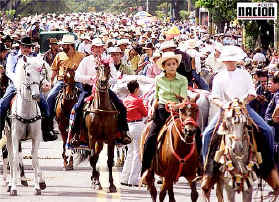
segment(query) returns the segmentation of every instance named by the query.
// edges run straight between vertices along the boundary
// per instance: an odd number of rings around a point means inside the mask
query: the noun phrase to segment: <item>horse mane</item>
[[[25,72],[23,67],[25,63],[26,62],[22,59],[24,58],[20,58],[17,63],[16,68],[15,75],[15,79],[14,84],[16,89],[20,88],[20,87],[22,83],[25,79]],[[41,72],[43,64],[43,60],[41,58],[37,57],[26,57],[27,61],[27,63],[29,63],[34,71],[36,71]]]

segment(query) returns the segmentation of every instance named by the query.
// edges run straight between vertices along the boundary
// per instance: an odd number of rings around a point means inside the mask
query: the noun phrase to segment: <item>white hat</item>
[[[168,41],[166,41],[162,43],[160,47],[160,51],[161,51],[168,48],[177,48],[177,45],[173,42],[175,41],[170,40]]]
[[[67,34],[62,36],[64,37],[62,39],[58,44],[74,44],[75,43],[75,39],[73,35]]]
[[[96,38],[92,40],[92,46],[104,46],[105,45],[101,39],[100,38]]]
[[[118,47],[111,47],[108,49],[108,53],[122,53],[121,49]]]
[[[130,44],[130,43],[128,39],[122,39],[120,40],[119,40],[117,44],[118,46],[122,45],[126,45],[124,44],[128,45]]]
[[[156,49],[153,54],[151,60],[154,60],[156,58],[161,57],[160,51],[157,49]]]
[[[180,64],[182,57],[182,55],[180,54],[176,54],[173,52],[164,52],[161,57],[160,61],[158,65],[161,69],[164,69],[162,64],[169,59],[176,59],[178,61],[178,65]]]
[[[241,61],[247,56],[246,54],[240,47],[236,46],[224,46],[224,47],[219,58],[218,58],[221,62],[228,61],[232,61],[237,62]]]
[[[197,40],[193,39],[190,39],[186,41],[185,44],[188,49],[192,49],[196,48],[198,44],[197,45]]]

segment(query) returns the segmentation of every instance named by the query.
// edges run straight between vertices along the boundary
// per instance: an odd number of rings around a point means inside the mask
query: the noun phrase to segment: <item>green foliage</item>
[[[185,10],[180,10],[179,13],[180,18],[184,20],[187,20],[189,18],[190,14],[191,13]]]
[[[12,10],[6,10],[5,13],[8,18],[12,19],[14,16],[16,12],[14,9],[10,9]]]

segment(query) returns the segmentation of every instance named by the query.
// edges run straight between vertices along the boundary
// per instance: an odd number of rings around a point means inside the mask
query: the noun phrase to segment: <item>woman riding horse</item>
[[[181,105],[179,102],[179,98],[187,99],[187,92],[188,82],[187,80],[188,79],[176,72],[179,65],[181,61],[182,55],[177,55],[173,52],[164,52],[161,59],[161,68],[165,71],[156,77],[155,82],[155,100],[152,109],[153,121],[150,130],[149,134],[144,145],[143,157],[142,162],[142,172],[141,170],[142,178],[142,183],[147,184],[148,178],[152,177],[151,176],[151,172],[149,172],[149,169],[156,150],[157,144],[157,137],[159,132],[167,119],[170,115],[170,113],[166,111],[166,105],[171,102],[175,103],[173,108],[178,109]],[[197,142],[201,138],[197,137]]]
[[[79,121],[81,118],[81,110],[84,103],[84,98],[90,95],[92,90],[92,86],[95,86],[96,78],[96,69],[102,62],[103,44],[100,38],[96,38],[92,43],[92,49],[93,55],[88,56],[83,59],[80,64],[76,72],[75,77],[75,81],[83,83],[83,92],[79,94],[78,102],[74,105],[70,120],[71,120],[69,131],[69,137],[74,137],[71,142],[73,146],[79,146],[79,138],[77,134],[79,134]],[[127,137],[128,126],[126,118],[126,108],[113,91],[109,90],[109,94],[110,98],[120,114],[119,113],[118,126],[120,131],[122,135],[121,139],[119,139],[119,143],[124,144],[128,144],[132,141],[128,135]],[[116,69],[109,66],[112,76],[116,76]]]

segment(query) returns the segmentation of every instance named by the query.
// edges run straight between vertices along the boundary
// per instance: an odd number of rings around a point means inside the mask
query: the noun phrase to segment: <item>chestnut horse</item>
[[[158,137],[159,145],[151,166],[152,179],[148,179],[147,186],[152,198],[153,202],[155,202],[157,197],[157,191],[154,185],[154,173],[162,177],[163,181],[159,197],[160,202],[164,200],[167,190],[169,195],[169,201],[173,202],[175,201],[173,189],[173,184],[178,181],[178,178],[182,176],[188,180],[191,188],[191,197],[192,201],[197,201],[198,194],[194,180],[195,179],[199,164],[199,156],[196,145],[195,136],[199,129],[196,120],[197,120],[199,111],[196,102],[198,96],[189,102],[185,102],[185,105],[176,112],[170,110],[171,114],[170,118],[166,122],[166,123],[161,130]],[[151,123],[149,123],[143,133],[141,141],[141,147],[142,153],[145,141],[150,129]]]
[[[117,120],[118,112],[110,100],[109,93],[109,88],[110,68],[108,63],[104,62],[99,62],[98,67],[96,67],[97,79],[95,87],[92,94],[93,98],[93,102],[90,104],[85,104],[83,109],[84,113],[84,123],[81,124],[86,127],[81,127],[81,134],[88,142],[89,148],[92,152],[90,158],[90,164],[93,169],[92,174],[91,181],[92,179],[92,185],[95,190],[101,190],[102,188],[99,179],[99,173],[96,168],[96,166],[100,153],[103,148],[105,142],[108,146],[108,153],[107,151],[108,159],[107,163],[109,170],[109,181],[110,185],[108,191],[112,193],[117,191],[117,190],[113,182],[112,170],[114,155],[115,141],[119,132],[118,129],[118,122]]]
[[[59,130],[62,137],[63,143],[63,151],[62,156],[64,160],[64,166],[65,170],[73,170],[73,158],[71,155],[70,157],[66,156],[65,148],[67,140],[68,134],[69,120],[72,108],[77,101],[78,99],[78,90],[75,86],[75,83],[74,78],[75,74],[74,70],[67,68],[69,69],[65,69],[64,74],[64,84],[62,92],[59,93],[56,106],[56,120],[58,124]],[[69,157],[69,162],[68,160]]]

